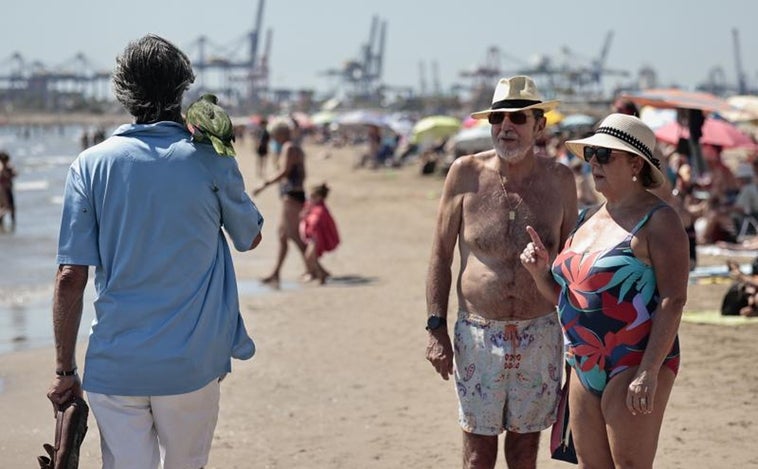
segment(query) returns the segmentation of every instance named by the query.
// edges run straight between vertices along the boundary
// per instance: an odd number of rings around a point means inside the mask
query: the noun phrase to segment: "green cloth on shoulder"
[[[186,121],[187,127],[192,135],[193,141],[202,142],[210,142],[219,155],[237,156],[232,143],[235,139],[233,126],[229,116],[222,107],[217,104],[218,100],[214,94],[206,94],[190,105],[187,110]]]

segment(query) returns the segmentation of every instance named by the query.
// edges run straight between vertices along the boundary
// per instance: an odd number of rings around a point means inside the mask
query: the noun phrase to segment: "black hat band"
[[[493,110],[497,109],[510,108],[519,108],[517,109],[528,107],[533,105],[542,103],[542,101],[536,100],[530,100],[506,99],[504,100],[498,101],[492,104],[491,109]]]
[[[651,150],[647,146],[634,136],[624,131],[611,127],[600,127],[594,132],[597,134],[607,134],[619,139],[630,145],[639,151],[648,158],[649,161],[658,169],[660,169],[660,163],[658,159],[654,157]]]

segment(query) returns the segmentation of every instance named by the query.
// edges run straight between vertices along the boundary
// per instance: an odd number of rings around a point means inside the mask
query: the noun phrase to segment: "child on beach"
[[[320,264],[319,259],[324,253],[334,250],[338,245],[340,241],[335,221],[325,203],[330,188],[324,183],[314,187],[311,192],[302,212],[299,230],[301,238],[306,245],[305,258],[310,278],[318,280],[320,284],[324,284],[330,275]]]

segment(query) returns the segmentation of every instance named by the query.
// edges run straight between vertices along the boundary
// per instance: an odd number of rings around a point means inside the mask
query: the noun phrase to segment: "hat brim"
[[[662,185],[665,177],[661,171],[650,160],[650,159],[634,147],[610,135],[599,133],[586,138],[578,140],[570,140],[565,142],[565,145],[573,155],[579,158],[583,158],[584,152],[584,147],[588,146],[603,147],[614,149],[631,153],[640,156],[650,168],[653,181],[652,188],[658,187]]]
[[[541,109],[546,112],[557,108],[560,102],[557,100],[551,100],[537,103],[525,107],[507,108],[489,109],[475,112],[471,114],[471,117],[475,119],[486,119],[491,113],[514,112],[532,109]]]

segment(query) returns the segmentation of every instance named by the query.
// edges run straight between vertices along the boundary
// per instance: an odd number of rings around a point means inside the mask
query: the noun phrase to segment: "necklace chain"
[[[516,211],[521,204],[523,200],[521,197],[515,207],[511,203],[510,198],[509,200],[509,195],[505,187],[504,177],[498,172],[498,176],[501,187],[505,197],[506,202],[509,206],[508,219],[511,221],[515,220],[516,215]]]

